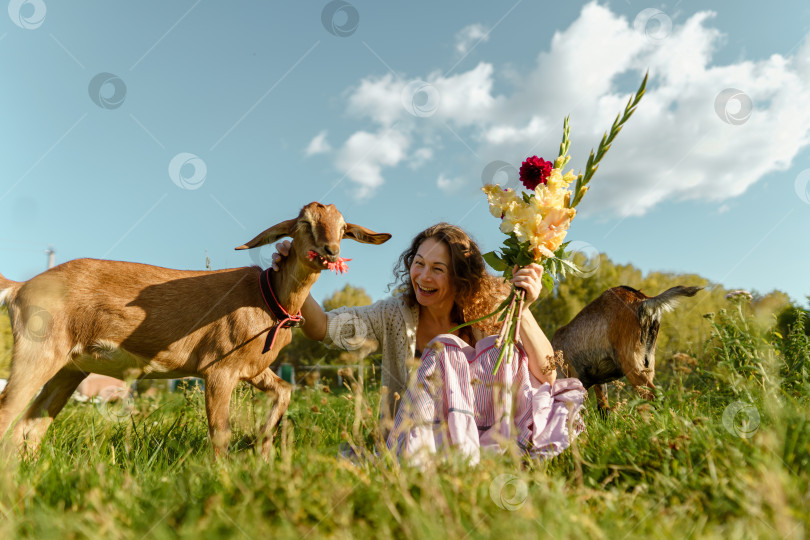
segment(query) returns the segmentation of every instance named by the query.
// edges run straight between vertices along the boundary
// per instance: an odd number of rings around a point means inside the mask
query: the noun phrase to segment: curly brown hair
[[[430,238],[443,242],[449,249],[451,262],[450,267],[450,276],[456,292],[456,297],[451,316],[454,320],[465,322],[474,320],[492,312],[508,293],[509,287],[502,278],[491,275],[487,272],[485,262],[477,245],[467,233],[459,227],[443,222],[428,228],[416,235],[410,247],[401,254],[394,268],[394,281],[391,285],[401,292],[408,306],[413,306],[417,301],[410,277],[410,267],[419,248],[424,241]],[[487,335],[497,333],[499,326],[495,316],[472,325]],[[474,344],[474,339],[468,327],[462,330],[462,337],[470,343]]]

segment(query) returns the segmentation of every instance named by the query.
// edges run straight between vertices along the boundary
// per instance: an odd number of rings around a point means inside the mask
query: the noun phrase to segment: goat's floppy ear
[[[391,234],[387,233],[377,233],[365,227],[349,223],[346,223],[346,228],[343,235],[343,238],[349,238],[362,243],[373,244],[377,245],[385,242],[391,238]]]
[[[237,250],[242,250],[261,246],[273,242],[282,237],[291,236],[294,229],[297,223],[297,218],[281,222],[267,229],[263,232],[247,243],[235,248]]]

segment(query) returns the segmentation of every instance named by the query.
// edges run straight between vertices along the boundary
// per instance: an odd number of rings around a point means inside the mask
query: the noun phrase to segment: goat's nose
[[[330,256],[336,256],[339,252],[339,245],[337,244],[330,245],[328,244],[323,247],[325,253]]]

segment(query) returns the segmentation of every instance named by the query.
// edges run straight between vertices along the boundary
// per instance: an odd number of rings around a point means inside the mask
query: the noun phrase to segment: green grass
[[[0,458],[0,538],[361,538],[686,538],[804,538],[810,526],[810,384],[783,372],[786,353],[809,363],[807,342],[792,343],[788,352],[733,329],[747,328],[723,313],[713,320],[715,340],[708,343],[701,365],[659,365],[657,400],[648,403],[625,389],[610,392],[617,409],[605,419],[594,410],[591,398],[584,413],[587,430],[569,451],[546,463],[527,462],[518,455],[488,456],[475,468],[453,461],[438,463],[423,471],[397,466],[385,458],[357,465],[336,457],[341,442],[349,440],[365,450],[373,447],[378,391],[331,393],[312,388],[299,388],[276,440],[276,452],[267,463],[255,454],[253,438],[269,406],[265,399],[242,387],[232,403],[233,436],[229,458],[214,461],[208,442],[202,396],[198,390],[135,400],[135,410],[116,423],[116,415],[91,404],[71,403],[52,425],[38,457]],[[734,417],[728,416],[737,402],[748,406]]]

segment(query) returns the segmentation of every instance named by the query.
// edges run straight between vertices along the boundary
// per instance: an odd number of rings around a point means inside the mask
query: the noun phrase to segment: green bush
[[[806,395],[810,395],[810,346],[810,338],[807,333],[808,316],[804,310],[795,309],[795,319],[784,338],[777,334],[776,336],[783,363],[780,373],[787,389],[794,391],[803,391]]]

